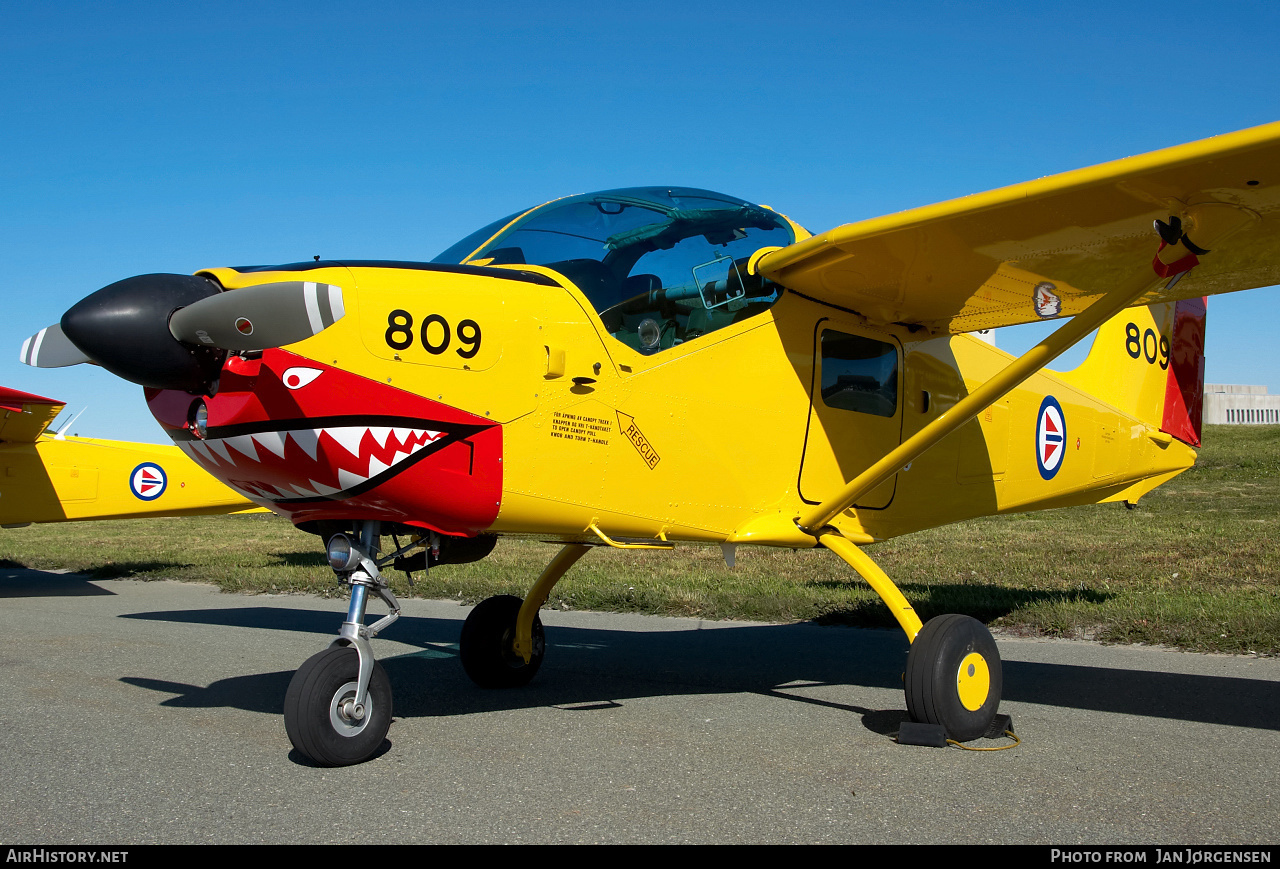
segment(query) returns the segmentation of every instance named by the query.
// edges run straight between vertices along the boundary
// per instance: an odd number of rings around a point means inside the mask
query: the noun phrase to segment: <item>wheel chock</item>
[[[1015,732],[1012,721],[1011,716],[1004,714],[996,714],[984,735],[984,738],[991,739],[997,739],[1005,736],[1006,732],[1011,733]]]
[[[919,745],[946,748],[948,744],[946,728],[938,724],[921,723],[909,721],[903,721],[900,726],[897,737],[897,743],[907,745]]]
[[[903,721],[900,726],[896,741],[900,744],[909,745],[919,745],[944,748],[948,746],[949,736],[944,725]],[[986,739],[1001,739],[1014,732],[1011,716],[1004,714],[997,714],[982,737]]]

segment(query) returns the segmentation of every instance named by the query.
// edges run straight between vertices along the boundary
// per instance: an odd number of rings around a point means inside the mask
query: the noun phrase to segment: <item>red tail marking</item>
[[[1167,380],[1162,431],[1196,448],[1201,445],[1205,329],[1206,325],[1206,299],[1202,297],[1178,301],[1175,307],[1174,323]]]

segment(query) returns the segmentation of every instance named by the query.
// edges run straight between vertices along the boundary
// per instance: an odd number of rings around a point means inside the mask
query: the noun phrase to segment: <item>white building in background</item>
[[[1206,383],[1204,387],[1203,406],[1203,423],[1208,424],[1280,424],[1280,395],[1270,395],[1266,386],[1257,385],[1213,384]]]

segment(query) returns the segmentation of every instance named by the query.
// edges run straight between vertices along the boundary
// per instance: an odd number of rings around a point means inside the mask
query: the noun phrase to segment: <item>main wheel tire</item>
[[[362,762],[372,756],[384,742],[392,717],[392,695],[389,681],[380,663],[375,662],[371,675],[364,717],[356,719],[345,714],[343,704],[355,696],[359,673],[359,655],[352,647],[332,647],[312,656],[295,673],[286,692],[284,712],[287,735],[296,749],[321,766],[344,766]]]
[[[941,724],[952,739],[962,742],[978,738],[986,733],[997,712],[1002,692],[1002,673],[999,655],[994,639],[982,623],[966,615],[948,614],[931,619],[915,638],[908,655],[905,683],[908,713],[915,722]]]
[[[464,623],[461,634],[459,651],[462,664],[468,676],[478,685],[485,688],[507,688],[521,686],[529,682],[538,671],[545,653],[545,636],[540,618],[535,616],[532,629],[532,657],[527,663],[513,651],[517,617],[522,604],[522,598],[509,595],[489,597],[475,607]]]

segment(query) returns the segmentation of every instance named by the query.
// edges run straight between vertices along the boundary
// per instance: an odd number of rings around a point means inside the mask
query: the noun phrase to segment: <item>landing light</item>
[[[360,557],[358,552],[354,550],[350,541],[344,534],[337,534],[328,542],[327,553],[328,561],[335,572],[346,573],[355,569],[360,564]]]
[[[197,401],[194,408],[191,419],[191,429],[197,438],[204,439],[207,437],[207,429],[208,413],[206,405],[203,401]]]

